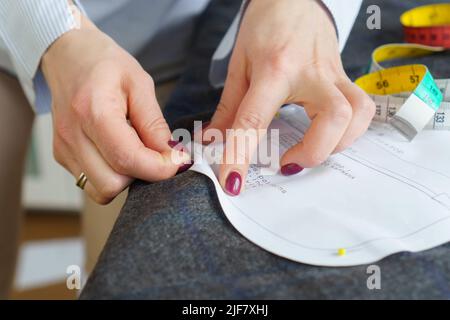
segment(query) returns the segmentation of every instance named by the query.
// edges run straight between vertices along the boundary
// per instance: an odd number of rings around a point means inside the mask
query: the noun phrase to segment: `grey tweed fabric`
[[[165,181],[153,184],[138,181],[132,185],[128,198],[100,258],[81,295],[81,299],[419,299],[450,299],[450,243],[421,253],[398,253],[377,263],[381,271],[381,289],[369,290],[367,286],[367,266],[344,268],[324,268],[305,265],[284,259],[262,250],[241,236],[228,222],[221,209],[212,183],[206,176],[193,172],[187,172]],[[213,1],[198,25],[198,39],[208,39],[208,43],[195,40],[189,65],[165,111],[172,127],[189,127],[194,119],[207,119],[215,107],[221,92],[209,87],[207,80],[209,58],[237,9],[236,0],[224,1]],[[428,1],[370,1],[370,4],[378,4],[382,10],[382,31],[368,31],[365,26],[365,9],[369,3],[365,2],[343,56],[348,73],[353,78],[364,73],[371,52],[378,44],[403,41],[398,18],[402,11]],[[427,61],[432,72],[440,77],[450,77],[449,55],[442,55]]]

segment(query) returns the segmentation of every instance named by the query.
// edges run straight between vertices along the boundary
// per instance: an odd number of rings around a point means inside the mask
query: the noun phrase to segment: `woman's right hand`
[[[174,152],[169,144],[171,133],[158,104],[152,79],[142,68],[134,58],[98,29],[87,19],[82,17],[82,28],[69,31],[53,43],[42,58],[42,70],[52,93],[52,108],[54,132],[54,158],[77,178],[83,171],[89,179],[84,189],[97,203],[106,204],[122,191],[136,178],[148,181],[158,181],[174,176],[182,165],[190,161],[189,154],[182,152]]]

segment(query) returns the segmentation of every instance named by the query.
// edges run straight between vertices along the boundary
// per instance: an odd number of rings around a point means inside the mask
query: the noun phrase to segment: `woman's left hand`
[[[373,101],[358,87],[349,80],[342,66],[336,32],[330,16],[316,0],[252,0],[249,4],[241,25],[236,44],[233,52],[223,93],[215,114],[208,128],[220,129],[224,134],[227,129],[234,129],[234,133],[227,137],[225,152],[228,159],[245,159],[241,164],[224,162],[221,166],[219,180],[225,191],[231,195],[238,195],[242,189],[252,156],[256,149],[260,136],[256,136],[250,147],[238,142],[239,129],[266,130],[276,113],[283,104],[294,103],[301,105],[312,120],[312,124],[301,141],[286,152],[281,159],[281,172],[286,175],[298,173],[304,168],[317,166],[327,159],[332,153],[345,149],[366,131],[374,114],[375,108]]]

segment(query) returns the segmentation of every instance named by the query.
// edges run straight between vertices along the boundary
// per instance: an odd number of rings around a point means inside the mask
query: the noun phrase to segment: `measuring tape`
[[[401,24],[402,24],[406,42],[450,49],[450,3],[438,4],[422,6],[416,8],[408,11],[401,15],[400,20]]]
[[[380,64],[381,62],[394,59],[419,57],[438,53],[450,48],[450,4],[438,4],[419,7],[405,12],[400,19],[403,25],[406,41],[413,43],[383,45],[375,49],[372,56],[369,73],[357,79],[355,83],[368,93],[375,102],[377,107],[376,114],[373,120],[389,122],[411,141],[422,129],[450,130],[450,79],[444,79],[434,80],[427,67],[421,64],[398,66],[384,69]]]

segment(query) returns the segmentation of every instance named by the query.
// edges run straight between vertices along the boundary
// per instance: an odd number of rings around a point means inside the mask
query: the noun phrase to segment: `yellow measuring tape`
[[[389,122],[411,140],[423,129],[450,130],[450,79],[434,80],[427,67],[421,64],[399,66],[383,69],[380,63],[392,59],[421,57],[441,52],[450,47],[450,40],[447,44],[447,37],[450,39],[450,4],[439,4],[419,7],[406,12],[400,17],[404,30],[406,41],[415,43],[393,44],[384,45],[375,49],[372,56],[369,73],[359,78],[354,82],[370,95],[377,105],[377,111],[374,120]]]

